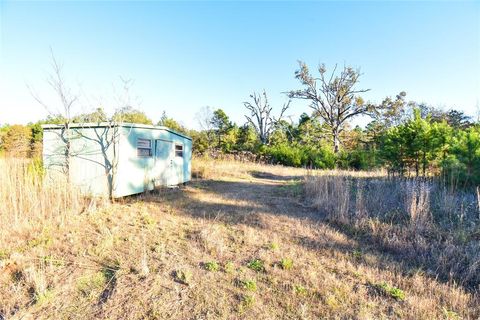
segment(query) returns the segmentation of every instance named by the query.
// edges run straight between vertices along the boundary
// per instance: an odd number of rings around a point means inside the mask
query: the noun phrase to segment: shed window
[[[175,145],[175,156],[178,157],[183,157],[183,145]]]
[[[140,157],[148,157],[152,156],[152,145],[151,140],[147,139],[138,139],[137,142],[137,156]]]

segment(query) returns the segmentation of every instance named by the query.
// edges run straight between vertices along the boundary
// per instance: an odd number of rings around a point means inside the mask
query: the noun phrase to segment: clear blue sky
[[[409,99],[447,108],[454,107],[473,115],[480,98],[480,2],[196,2],[20,2],[0,1],[1,62],[0,123],[25,123],[46,116],[46,111],[30,96],[27,83],[48,103],[56,104],[51,90],[45,83],[50,67],[50,46],[63,65],[68,84],[83,95],[78,111],[87,111],[101,104],[110,113],[115,107],[113,87],[120,88],[119,76],[136,80],[131,92],[140,107],[156,122],[163,111],[189,126],[195,126],[194,114],[202,107],[223,108],[237,123],[243,123],[243,103],[253,91],[267,90],[273,105],[279,108],[286,99],[282,92],[300,87],[294,76],[298,59],[304,60],[313,68],[323,61],[329,66],[345,63],[362,69],[361,87],[373,89],[364,98],[374,102],[404,90]],[[296,116],[309,109],[305,103],[293,101],[290,114]]]

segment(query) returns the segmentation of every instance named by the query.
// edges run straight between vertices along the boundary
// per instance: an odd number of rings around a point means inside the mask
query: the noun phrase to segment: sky
[[[124,79],[133,80],[129,92],[134,106],[142,110],[156,123],[164,112],[189,127],[197,127],[196,115],[202,107],[221,108],[238,124],[245,123],[243,102],[254,92],[266,90],[271,104],[277,112],[288,99],[284,92],[302,87],[294,75],[299,60],[305,61],[314,72],[319,64],[324,62],[329,70],[336,64],[360,68],[362,74],[358,88],[372,89],[363,95],[365,100],[377,103],[387,96],[394,96],[401,91],[407,92],[407,99],[447,109],[454,108],[475,116],[480,105],[480,1],[428,2],[359,1],[341,2],[276,2],[272,1],[214,2],[138,2],[91,1],[17,2],[0,0],[0,124],[34,122],[49,114],[32,96],[32,92],[53,110],[58,109],[59,101],[46,81],[51,70],[51,51],[62,66],[66,85],[79,99],[73,109],[77,113],[89,111],[100,106],[111,114],[118,106]],[[305,101],[292,101],[288,115],[294,120],[302,113],[311,111]]]

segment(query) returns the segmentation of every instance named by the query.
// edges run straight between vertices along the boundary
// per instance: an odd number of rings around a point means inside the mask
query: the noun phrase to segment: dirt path
[[[187,214],[202,217],[216,217],[230,223],[245,223],[247,217],[259,219],[259,215],[280,216],[295,218],[305,218],[317,220],[319,214],[302,203],[303,187],[301,183],[302,176],[278,175],[266,172],[252,172],[249,177],[233,179],[229,177],[215,180],[197,180],[190,183],[186,188],[165,193],[166,198],[171,205]]]

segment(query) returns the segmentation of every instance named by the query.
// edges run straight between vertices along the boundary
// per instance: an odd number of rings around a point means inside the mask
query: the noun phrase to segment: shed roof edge
[[[97,123],[71,123],[70,128],[85,128],[108,127],[117,127],[138,128],[160,130],[164,130],[185,138],[191,140],[193,139],[186,135],[164,126],[160,126],[141,124],[120,122],[120,123],[101,122]],[[42,127],[44,130],[55,129],[60,129],[64,128],[64,125],[58,124],[43,124]]]

